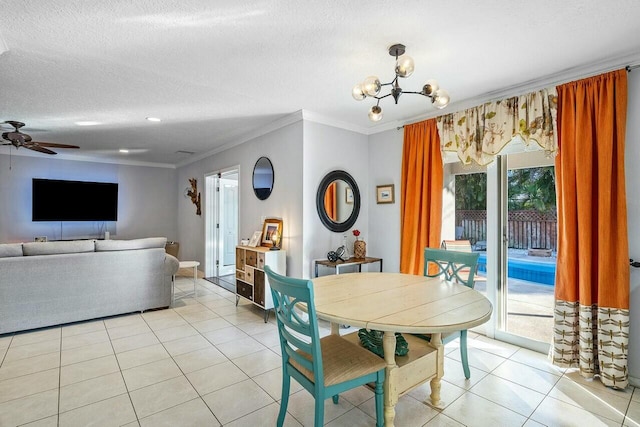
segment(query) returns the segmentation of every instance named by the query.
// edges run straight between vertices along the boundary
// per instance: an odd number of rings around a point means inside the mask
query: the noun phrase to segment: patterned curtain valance
[[[486,165],[492,162],[494,158],[514,136],[519,135],[527,146],[533,140],[544,149],[548,156],[555,155],[558,147],[556,127],[557,95],[555,86],[523,95],[492,102],[458,112],[437,117],[437,124],[442,150],[456,152],[463,164],[469,164],[473,161],[480,165]]]

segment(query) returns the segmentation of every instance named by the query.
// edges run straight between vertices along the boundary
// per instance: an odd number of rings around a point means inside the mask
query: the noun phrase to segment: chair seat
[[[320,339],[320,341],[325,382],[325,387],[341,383],[376,372],[386,367],[386,364],[383,359],[363,348],[353,343],[346,340],[338,335],[330,335]],[[291,364],[306,377],[314,383],[314,377],[313,372],[303,367],[293,359],[289,359]],[[311,359],[307,354],[301,353],[306,358]]]

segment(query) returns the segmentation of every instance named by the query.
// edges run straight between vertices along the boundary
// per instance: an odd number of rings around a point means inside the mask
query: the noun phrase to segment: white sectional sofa
[[[166,238],[146,238],[133,240],[79,240],[73,241],[0,244],[0,334],[49,326],[168,306],[171,300],[171,281],[179,266],[178,260],[165,252]]]

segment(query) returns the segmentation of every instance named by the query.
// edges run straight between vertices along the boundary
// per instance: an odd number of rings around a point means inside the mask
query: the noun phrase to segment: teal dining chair
[[[474,288],[474,276],[477,266],[479,253],[463,252],[441,249],[425,248],[424,255],[424,276],[431,277],[441,277],[446,280],[455,282],[466,286],[470,288]],[[467,341],[467,330],[462,330],[447,334],[443,334],[442,339],[443,344],[450,342],[459,337],[460,339],[460,354],[465,377],[466,379],[470,379],[470,370],[468,364]],[[427,335],[421,337],[428,339]]]
[[[441,248],[447,250],[461,252],[465,252],[469,253],[472,252],[472,246],[470,240],[443,240],[441,244]],[[474,273],[474,287],[476,284],[483,283],[486,285],[486,277],[478,275],[478,266]]]
[[[358,345],[348,341],[338,335],[330,335],[320,339],[314,303],[313,283],[309,280],[290,278],[274,273],[268,265],[264,270],[268,277],[273,299],[282,353],[282,365],[283,371],[281,405],[277,422],[278,427],[283,425],[287,409],[290,390],[290,382],[291,376],[314,396],[315,402],[315,427],[322,427],[324,422],[324,401],[332,396],[334,404],[338,403],[339,393],[370,383],[374,383],[376,415],[376,426],[380,427],[384,426],[383,411],[383,386],[385,375],[385,364],[384,360]],[[300,305],[305,306],[306,315],[301,310]]]

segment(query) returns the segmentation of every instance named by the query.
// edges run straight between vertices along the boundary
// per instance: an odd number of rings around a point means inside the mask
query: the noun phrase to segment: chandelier
[[[377,76],[369,76],[361,83],[355,85],[352,91],[352,95],[354,99],[359,101],[364,100],[367,96],[377,100],[376,105],[372,106],[368,113],[369,119],[375,122],[382,120],[382,108],[379,106],[380,100],[389,96],[393,96],[396,105],[402,93],[422,95],[431,99],[431,102],[436,108],[441,109],[445,108],[450,102],[450,97],[447,91],[439,88],[439,85],[436,80],[432,79],[426,81],[421,91],[403,91],[398,82],[398,78],[406,78],[412,75],[415,67],[413,58],[405,54],[405,46],[401,44],[394,44],[389,49],[389,55],[396,57],[395,74],[394,79],[388,83],[381,83]],[[385,95],[380,96],[380,92],[383,86],[392,86],[391,91]]]

